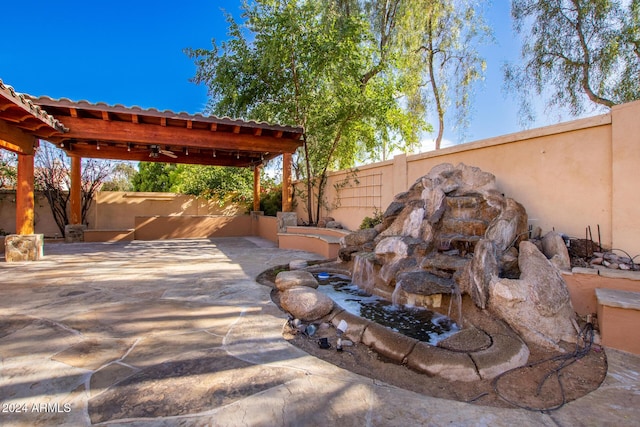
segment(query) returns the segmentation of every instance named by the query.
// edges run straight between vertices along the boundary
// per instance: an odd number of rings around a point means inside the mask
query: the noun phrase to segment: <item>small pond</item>
[[[377,296],[368,294],[351,282],[350,276],[330,273],[328,278],[324,279],[315,274],[320,285],[317,290],[327,295],[337,304],[350,313],[375,322],[402,334],[433,345],[459,331],[458,325],[446,316],[424,308],[396,305]]]

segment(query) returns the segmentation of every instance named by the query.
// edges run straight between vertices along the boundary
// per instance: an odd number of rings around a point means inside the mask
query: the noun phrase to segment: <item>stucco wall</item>
[[[396,194],[405,190],[434,166],[441,163],[464,164],[478,167],[495,175],[499,189],[525,206],[532,224],[539,226],[546,232],[554,228],[573,237],[584,237],[586,227],[591,226],[594,239],[598,239],[595,230],[599,224],[603,245],[623,249],[633,254],[640,254],[640,207],[637,194],[637,186],[640,170],[640,101],[615,107],[607,114],[460,145],[441,150],[408,156],[398,155],[391,161],[359,167],[356,171],[338,171],[330,174],[326,192],[328,204],[322,211],[321,216],[331,216],[350,229],[357,229],[365,216],[372,216],[376,209],[384,211]],[[305,203],[298,199],[297,210],[299,217],[306,218]]]
[[[246,236],[251,234],[251,219],[249,215],[233,216],[195,216],[185,215],[181,216],[176,215],[172,216],[148,216],[135,218],[135,240],[154,240],[184,238],[236,237],[241,236]]]
[[[126,192],[99,192],[96,196],[93,213],[93,224],[89,223],[89,228],[102,229],[121,229],[134,228],[136,216],[150,216],[154,215],[161,216],[186,215],[220,215],[229,216],[240,215],[244,213],[237,205],[230,204],[220,207],[217,201],[210,200],[172,193]]]
[[[244,214],[244,208],[231,204],[220,207],[218,202],[190,196],[180,195],[172,193],[98,192],[87,215],[88,229],[93,230],[99,229],[106,230],[124,230],[134,228],[136,216],[211,215],[231,216]],[[50,207],[45,197],[41,193],[35,192],[35,233],[42,234],[49,238],[62,235],[52,216]],[[3,190],[0,193],[0,228],[8,233],[14,233],[16,208],[15,203],[15,191]]]

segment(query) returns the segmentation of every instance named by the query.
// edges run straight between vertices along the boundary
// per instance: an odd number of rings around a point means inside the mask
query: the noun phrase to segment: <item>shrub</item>
[[[382,223],[383,219],[383,213],[377,209],[375,209],[374,212],[373,217],[366,216],[362,221],[362,222],[359,228],[361,229],[365,229],[372,228],[378,224]]]

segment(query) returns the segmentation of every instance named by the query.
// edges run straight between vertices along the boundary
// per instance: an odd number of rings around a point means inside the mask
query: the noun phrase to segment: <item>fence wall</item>
[[[360,167],[355,170],[341,171],[330,173],[326,194],[327,205],[322,210],[322,216],[331,216],[350,229],[357,229],[365,216],[372,216],[375,210],[384,211],[395,195],[407,189],[434,166],[441,163],[464,163],[494,174],[500,191],[522,203],[527,210],[531,224],[539,226],[546,232],[554,228],[571,236],[584,237],[586,227],[591,226],[593,238],[597,241],[597,226],[600,226],[601,238],[604,245],[625,250],[633,255],[640,254],[640,202],[638,187],[640,176],[640,101],[614,107],[609,114],[554,125],[410,156],[398,155],[393,160]],[[298,199],[296,208],[300,218],[306,218],[305,203]]]

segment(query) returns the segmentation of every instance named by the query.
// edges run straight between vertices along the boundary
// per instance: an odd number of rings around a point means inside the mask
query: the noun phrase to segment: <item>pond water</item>
[[[370,320],[410,337],[435,345],[441,340],[454,334],[460,330],[457,324],[448,317],[424,308],[396,305],[375,295],[371,295],[356,286],[347,275],[329,274],[328,279],[318,278],[319,285],[318,290],[332,298],[334,302],[350,313]]]

